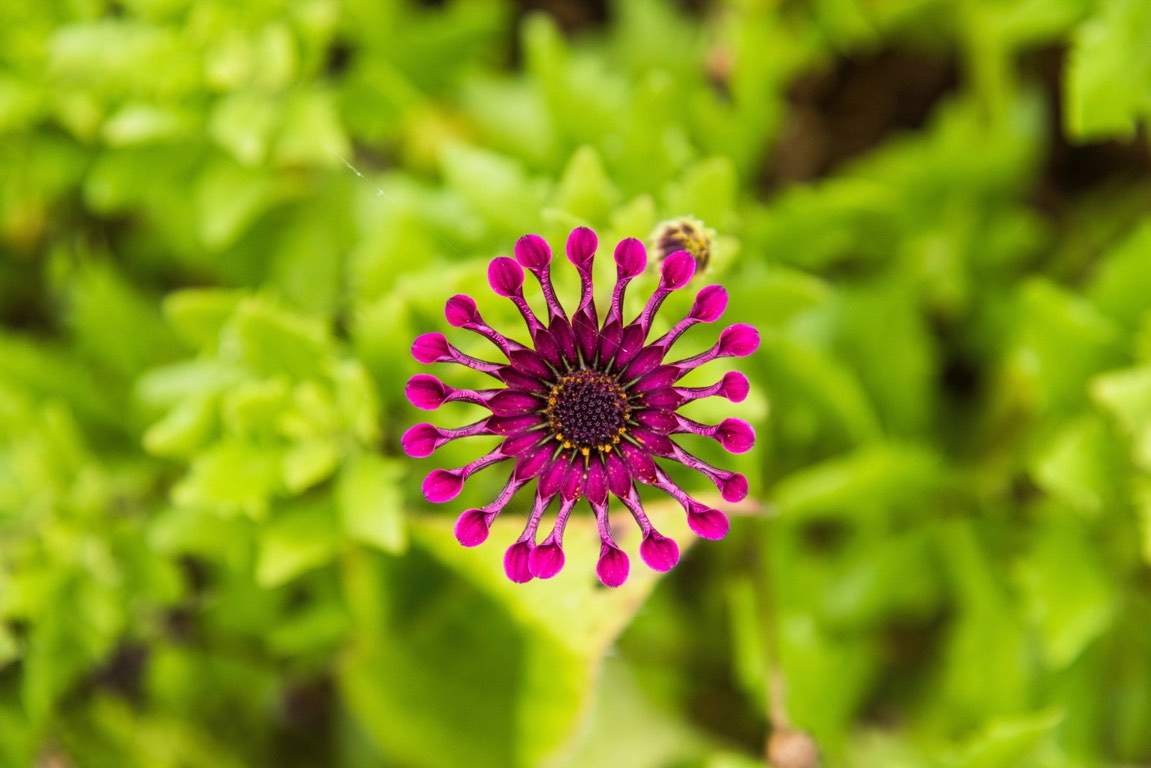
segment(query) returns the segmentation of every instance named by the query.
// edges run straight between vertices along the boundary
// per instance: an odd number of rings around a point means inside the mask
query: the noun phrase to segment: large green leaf
[[[599,544],[594,522],[584,515],[570,522],[565,537],[566,567],[554,580],[517,585],[508,581],[502,568],[503,544],[515,541],[519,522],[499,519],[488,542],[474,550],[463,549],[453,536],[450,520],[413,521],[412,544],[436,562],[421,559],[400,568],[395,577],[425,584],[421,594],[435,595],[432,604],[410,596],[414,612],[383,637],[367,637],[348,660],[341,677],[354,711],[386,753],[404,760],[430,766],[458,765],[461,758],[476,766],[529,766],[558,761],[578,733],[592,699],[604,653],[641,606],[659,578],[634,557],[629,582],[614,591],[601,586],[593,573]],[[661,502],[651,514],[665,533],[678,539],[685,554],[692,540],[684,522]],[[631,550],[636,540],[621,542]]]

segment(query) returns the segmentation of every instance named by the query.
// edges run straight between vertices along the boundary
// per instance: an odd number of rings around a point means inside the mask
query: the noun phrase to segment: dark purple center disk
[[[545,412],[551,432],[568,448],[581,449],[585,454],[594,448],[603,451],[610,450],[626,432],[631,410],[627,396],[615,376],[588,370],[579,370],[565,374],[551,390]]]

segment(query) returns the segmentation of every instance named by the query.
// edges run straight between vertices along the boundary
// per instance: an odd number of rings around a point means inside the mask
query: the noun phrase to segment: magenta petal
[[[443,503],[454,499],[459,493],[463,485],[463,480],[458,473],[441,469],[437,469],[430,473],[423,482],[422,487],[423,494],[428,501],[434,503]]]
[[[573,330],[577,345],[584,360],[588,362],[592,361],[596,352],[599,332],[595,324],[586,315],[579,313],[573,319]]]
[[[402,448],[407,455],[414,458],[423,458],[429,456],[434,452],[439,434],[436,428],[429,424],[424,423],[414,425],[405,432],[401,439]]]
[[[644,449],[627,442],[622,442],[619,446],[626,460],[632,476],[643,483],[650,484],[656,482],[656,466],[650,454]]]
[[[548,392],[548,387],[540,380],[519,370],[512,366],[508,365],[503,367],[499,371],[499,376],[509,388],[534,392],[543,393]]]
[[[745,324],[737,324],[728,327],[721,333],[719,343],[719,352],[723,355],[742,357],[748,356],[757,350],[760,342],[759,332],[753,327]]]
[[[547,242],[539,235],[529,234],[518,239],[515,246],[515,258],[524,267],[533,271],[543,269],[551,262],[551,249]]]
[[[606,467],[607,483],[608,489],[617,496],[625,498],[632,487],[631,474],[627,466],[615,450],[604,454]]]
[[[722,387],[724,396],[732,402],[737,403],[742,402],[746,397],[749,391],[749,383],[746,377],[741,373],[732,371],[725,374],[722,380]]]
[[[645,329],[638,324],[632,324],[623,329],[619,345],[619,350],[616,355],[615,364],[617,370],[626,366],[644,349],[644,342],[646,335]]]
[[[588,465],[585,494],[590,503],[594,505],[601,505],[606,502],[608,490],[605,467],[602,461],[592,460]]]
[[[630,381],[641,377],[653,371],[662,362],[665,351],[661,346],[648,346],[641,351],[631,362],[627,367],[622,376],[623,381]]]
[[[653,455],[666,456],[672,455],[674,451],[674,444],[671,439],[664,435],[641,427],[634,427],[631,432],[633,438],[648,452]]]
[[[653,570],[661,572],[667,572],[678,563],[680,555],[678,547],[675,541],[652,530],[644,539],[640,547],[641,559]]]
[[[500,446],[500,451],[505,454],[514,457],[518,457],[523,456],[532,451],[547,436],[541,431],[534,430],[513,435],[507,438]]]
[[[509,357],[513,366],[525,374],[547,381],[553,377],[552,371],[546,364],[541,356],[530,350],[513,350]]]
[[[561,495],[563,499],[571,501],[579,499],[583,491],[585,475],[586,470],[580,461],[575,461],[568,466],[561,489]]]
[[[488,538],[489,532],[488,516],[479,509],[471,509],[464,512],[458,519],[455,526],[455,536],[464,547],[474,547],[482,543]]]
[[[696,297],[689,316],[701,322],[710,323],[719,319],[725,311],[728,303],[728,293],[723,287],[716,285],[710,285],[703,288]]]
[[[529,566],[532,545],[526,541],[520,541],[513,544],[505,553],[504,562],[505,573],[510,580],[516,583],[525,583],[534,578]]]
[[[584,271],[591,267],[595,252],[598,246],[598,240],[595,232],[586,227],[578,227],[571,232],[567,240],[566,249],[568,258],[579,270]]]
[[[716,509],[706,509],[698,512],[693,511],[688,514],[688,523],[690,528],[699,536],[706,539],[715,540],[721,539],[728,533],[730,526],[729,520],[724,513]]]
[[[543,423],[542,419],[537,413],[520,416],[494,416],[489,418],[486,425],[491,434],[510,436],[528,430]]]
[[[550,579],[561,571],[565,563],[565,555],[560,545],[555,543],[545,543],[531,550],[528,561],[528,567],[531,574],[540,579]]]
[[[531,395],[513,390],[504,390],[497,393],[489,400],[488,404],[494,414],[498,416],[517,416],[532,413],[542,408],[543,404],[541,400]]]
[[[695,273],[695,260],[687,251],[677,251],[666,257],[661,268],[661,274],[660,287],[667,290],[674,290],[684,287],[691,280]]]
[[[653,391],[643,392],[643,403],[651,408],[660,409],[674,409],[683,404],[686,400],[685,396],[674,389],[675,388],[668,387]]]
[[[433,332],[424,334],[416,338],[412,346],[412,354],[417,361],[427,364],[444,361],[450,358],[450,349],[446,337],[440,333]]]
[[[747,422],[734,418],[727,418],[719,426],[716,437],[725,449],[733,453],[745,453],[754,446],[755,438],[755,431]]]
[[[570,363],[574,365],[578,362],[574,333],[571,325],[563,316],[556,316],[549,327],[550,333],[558,346],[563,357]]]
[[[560,368],[562,365],[562,354],[560,345],[553,334],[547,330],[539,330],[535,336],[535,351],[553,368]]]
[[[539,494],[543,499],[549,499],[559,493],[568,465],[567,455],[562,453],[554,459],[541,476],[538,484]]]
[[[534,451],[520,458],[517,462],[514,472],[514,477],[518,480],[526,480],[536,477],[542,473],[547,466],[553,452],[553,448],[549,443],[541,446]]]
[[[599,358],[602,363],[608,362],[618,353],[622,335],[622,327],[614,321],[606,325],[600,335],[599,344]]]
[[[620,241],[615,249],[614,256],[617,266],[617,279],[630,279],[642,273],[646,267],[647,260],[645,248],[641,242],[634,238],[627,238]]]
[[[649,427],[654,431],[666,434],[675,429],[680,423],[670,411],[653,408],[647,408],[636,413],[634,417],[639,423]],[[650,398],[645,397],[644,402],[650,404]]]
[[[747,496],[748,490],[748,483],[746,477],[741,474],[734,473],[729,477],[719,482],[720,490],[723,500],[733,503],[743,500]]]
[[[434,410],[443,404],[448,395],[448,391],[444,384],[434,376],[427,374],[417,374],[410,379],[405,388],[405,393],[409,401],[418,408],[425,410]]]
[[[596,568],[596,572],[602,583],[609,587],[617,587],[626,582],[629,570],[629,563],[627,555],[615,546],[610,545],[605,542],[601,547],[601,553]]]
[[[669,386],[678,380],[684,374],[678,367],[671,365],[661,365],[650,372],[638,381],[635,386],[636,391],[644,392],[648,390],[661,389]]]
[[[509,257],[502,256],[494,259],[490,262],[488,272],[489,282],[494,292],[503,297],[510,297],[518,295],[521,291],[524,280],[524,271],[517,262]]]
[[[478,322],[480,318],[475,301],[469,296],[460,294],[452,297],[447,301],[445,308],[445,316],[450,325],[456,327],[461,327],[469,323]]]

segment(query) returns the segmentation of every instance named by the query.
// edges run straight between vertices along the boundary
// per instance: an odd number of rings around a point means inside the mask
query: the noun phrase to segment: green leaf
[[[1134,135],[1137,120],[1151,115],[1151,92],[1145,86],[1151,79],[1151,5],[1141,0],[1101,0],[1099,12],[1081,26],[1074,38],[1066,82],[1065,114],[1071,135],[1081,141],[1115,136],[1130,137]]]
[[[1032,473],[1038,485],[1048,493],[1086,514],[1095,515],[1116,502],[1122,482],[1120,471],[1125,460],[1119,442],[1097,415],[1067,422],[1058,433],[1044,443],[1032,464]]]
[[[1133,437],[1133,459],[1144,469],[1151,470],[1151,364],[1139,367],[1110,372],[1094,379],[1091,384],[1091,394],[1094,400],[1111,413],[1122,428]]]
[[[256,562],[256,580],[260,587],[270,588],[282,585],[309,570],[330,562],[336,551],[337,540],[332,507],[325,501],[299,503],[277,512],[276,516],[259,534]]]
[[[20,656],[20,647],[8,624],[0,621],[0,671]]]
[[[1090,643],[1104,634],[1110,625],[1116,606],[1113,596],[1114,586],[1096,552],[1090,545],[1088,530],[1074,518],[1065,514],[1048,518],[1038,532],[1030,555],[1019,567],[1019,578],[1025,591],[1032,620],[1039,626],[1046,660],[1053,668],[1060,669],[1072,663]]]
[[[608,176],[596,151],[591,146],[584,146],[577,150],[568,161],[551,204],[555,207],[579,219],[594,225],[605,222],[619,199],[619,193]]]
[[[274,155],[277,161],[284,165],[312,165],[320,167],[338,167],[351,152],[350,141],[343,127],[332,95],[324,90],[314,89],[293,93],[285,105],[282,124],[274,149]]]
[[[189,398],[175,406],[160,420],[150,426],[143,436],[143,445],[151,453],[158,456],[190,458],[216,435],[219,425],[217,415],[218,404],[215,398],[210,396],[198,396]]]
[[[80,346],[109,369],[126,378],[139,374],[143,369],[171,358],[175,340],[169,330],[161,322],[155,307],[129,280],[106,263],[92,258],[69,275],[67,284],[71,301],[67,319]]]
[[[147,103],[130,103],[124,105],[109,117],[102,127],[102,135],[106,143],[112,146],[127,146],[157,142],[171,142],[185,139],[197,129],[197,115],[189,110],[176,107],[159,106]]]
[[[530,179],[522,165],[512,158],[460,144],[452,144],[441,153],[441,171],[448,185],[462,197],[482,218],[504,231],[522,233],[525,227],[530,227],[532,219],[524,220],[525,212],[538,211],[543,203],[545,187],[541,181]]]
[[[225,513],[242,512],[255,517],[262,517],[267,511],[271,496],[281,489],[280,452],[238,440],[229,440],[217,443],[197,455],[190,465],[188,474],[172,489],[173,500],[180,505],[193,507],[202,506]]]
[[[198,222],[198,234],[204,246],[214,250],[220,250],[234,243],[250,228],[257,218],[273,206],[280,197],[276,180],[260,170],[247,168],[233,161],[222,158],[202,171],[194,192],[194,214]]]
[[[839,356],[849,362],[869,394],[884,425],[891,434],[910,437],[922,434],[934,409],[933,401],[937,364],[930,330],[923,319],[917,287],[909,280],[898,276],[865,282],[856,287],[843,289],[829,308],[835,328],[835,345]]]
[[[371,453],[361,453],[344,466],[340,474],[336,495],[343,527],[349,537],[392,554],[402,554],[408,547],[402,480],[407,476],[399,465]]]
[[[1120,242],[1111,248],[1097,266],[1086,293],[1100,310],[1132,327],[1136,326],[1147,310],[1147,296],[1151,294],[1151,271],[1147,267],[1147,259],[1151,249],[1151,220],[1146,220]]]
[[[521,633],[495,599],[462,582],[445,589],[444,575],[428,568],[427,562],[408,557],[399,565],[407,567],[387,574],[394,583],[419,583],[422,597],[416,605],[391,619],[387,633],[367,637],[342,658],[338,671],[341,696],[351,715],[367,734],[385,762],[439,768],[467,765],[477,768],[509,768],[521,764],[514,757],[515,709],[521,696],[520,669],[534,639]],[[562,659],[555,672],[562,676],[570,675],[571,659]],[[540,719],[531,724],[532,730],[553,728],[551,721]]]
[[[166,295],[163,304],[164,316],[175,331],[184,341],[200,351],[214,351],[219,343],[220,332],[244,296],[243,292],[215,289],[184,289]]]
[[[760,328],[783,326],[804,312],[827,302],[832,298],[833,292],[829,284],[810,273],[781,266],[773,266],[760,270],[751,265],[733,264],[732,268],[738,268],[739,278],[727,286],[729,297],[727,317],[755,317]]]
[[[944,469],[938,457],[924,446],[876,443],[841,457],[824,462],[792,474],[777,484],[774,495],[781,514],[794,517],[827,516],[866,516],[871,510],[909,504],[933,491],[938,491],[945,480]]]
[[[777,332],[766,332],[761,328],[762,345],[757,356],[761,362],[762,374],[777,410],[780,428],[796,430],[799,440],[811,439],[810,430],[817,429],[826,434],[841,436],[851,443],[877,438],[880,434],[879,420],[855,373],[839,358],[809,342]]]
[[[1023,716],[994,718],[976,735],[969,739],[955,757],[947,761],[947,765],[959,768],[1014,768],[1049,765],[1047,753],[1042,750],[1050,744],[1055,729],[1063,719],[1062,712],[1051,709]]]
[[[668,185],[664,198],[666,209],[676,215],[686,215],[701,219],[708,227],[723,228],[729,227],[738,196],[738,177],[730,159],[718,155],[697,163],[688,168],[680,179]]]
[[[222,97],[212,112],[207,131],[216,143],[231,153],[234,158],[245,166],[255,166],[264,162],[281,115],[281,106],[276,98],[264,92],[248,90],[229,93]]]
[[[224,331],[223,351],[232,354],[259,375],[285,374],[300,379],[321,375],[331,342],[324,326],[317,322],[282,310],[261,299],[247,299],[240,304]]]
[[[312,439],[296,443],[285,451],[282,460],[283,483],[289,492],[297,494],[315,485],[330,476],[336,469],[341,458],[341,452],[335,443],[328,439]]]
[[[591,696],[603,653],[644,602],[659,577],[636,559],[627,584],[611,591],[599,586],[594,574],[600,539],[591,518],[572,519],[564,537],[568,566],[552,580],[532,582],[529,589],[508,582],[502,566],[504,543],[514,541],[520,528],[517,521],[497,519],[488,544],[467,550],[456,541],[451,520],[426,520],[412,525],[413,543],[448,570],[441,570],[409,559],[403,567],[418,570],[407,578],[456,582],[455,588],[428,592],[439,597],[435,602],[416,601],[406,610],[418,610],[419,621],[411,622],[398,615],[393,625],[408,627],[402,633],[376,640],[351,659],[340,677],[355,712],[386,753],[401,761],[430,766],[474,765],[479,766],[529,766],[560,759],[582,720]],[[660,530],[679,540],[685,553],[692,540],[679,509],[663,502],[648,509]]]
[[[1084,404],[1088,381],[1092,376],[1123,361],[1120,332],[1115,323],[1103,315],[1087,301],[1043,279],[1034,279],[1025,285],[1022,291],[1018,334],[1013,359],[1016,369],[1022,374],[1037,405],[1059,413],[1077,409]]]
[[[957,727],[987,722],[990,718],[1015,714],[1028,705],[1031,675],[1019,660],[1026,657],[1028,639],[1018,607],[1010,600],[1008,592],[998,573],[999,565],[983,531],[967,520],[950,520],[936,529],[944,577],[951,586],[957,618],[948,625],[943,658],[938,667],[940,679],[933,685],[930,707]]]

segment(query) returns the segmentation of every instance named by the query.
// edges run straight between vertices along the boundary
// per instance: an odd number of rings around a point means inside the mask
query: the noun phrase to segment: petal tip
[[[462,327],[470,323],[478,322],[479,318],[476,302],[470,296],[459,294],[452,297],[446,302],[445,311],[445,317],[450,325],[457,327]]]
[[[446,386],[435,377],[429,374],[417,374],[410,379],[405,387],[405,395],[412,405],[423,410],[435,410],[444,403],[448,393]]]
[[[423,482],[422,487],[423,494],[428,501],[434,503],[443,503],[454,499],[462,489],[463,481],[458,472],[441,469],[437,469],[430,473]]]
[[[561,546],[556,543],[545,543],[531,550],[528,560],[528,567],[532,575],[541,579],[548,579],[553,577],[561,571],[565,563],[565,556]]]
[[[745,357],[753,353],[758,349],[760,342],[759,332],[752,326],[745,324],[735,324],[725,329],[720,335],[720,352],[725,355],[739,357]]]
[[[701,511],[693,511],[688,513],[688,523],[693,532],[702,538],[713,540],[718,540],[724,538],[730,529],[730,522],[724,513],[716,509],[705,508]]]
[[[460,544],[465,547],[474,547],[484,542],[488,537],[490,530],[489,522],[487,517],[480,509],[471,509],[464,512],[458,519],[454,529],[455,535]]]
[[[678,546],[674,540],[652,531],[642,542],[640,548],[641,557],[650,569],[660,572],[666,572],[670,570],[678,563],[680,555]]]
[[[661,288],[668,290],[677,290],[687,285],[694,276],[696,267],[695,259],[686,251],[678,251],[669,255],[663,262],[661,269],[661,277],[660,282]]]
[[[589,269],[593,261],[595,252],[598,247],[598,239],[594,231],[587,227],[579,227],[572,230],[568,238],[566,248],[568,259],[581,271]]]
[[[747,479],[744,475],[734,472],[731,476],[721,481],[720,486],[721,495],[724,500],[730,503],[735,503],[743,500],[747,496],[749,488]]]
[[[692,307],[690,316],[696,320],[706,323],[714,322],[722,317],[728,304],[728,295],[726,289],[718,285],[710,285],[703,288],[697,295]]]
[[[524,281],[524,274],[522,268],[515,260],[505,256],[501,256],[492,260],[489,265],[488,272],[489,283],[493,291],[498,295],[505,297],[517,296],[521,292]]]
[[[510,546],[504,556],[504,568],[508,579],[515,583],[527,583],[534,578],[529,566],[532,545],[526,541],[519,541]]]
[[[633,278],[642,273],[646,267],[647,261],[646,251],[642,243],[636,238],[627,238],[620,241],[615,249],[614,256],[617,266],[617,279],[628,279]]]
[[[425,422],[411,427],[401,436],[401,445],[407,456],[414,458],[426,458],[434,452],[439,434],[435,427]]]
[[[747,452],[754,446],[756,435],[753,427],[745,421],[735,418],[729,418],[720,423],[716,436],[721,445],[731,453],[740,454]]]
[[[604,543],[601,548],[601,554],[596,567],[597,575],[604,585],[613,588],[618,587],[626,582],[629,570],[629,561],[627,555],[617,547]]]
[[[520,237],[517,241],[515,247],[515,258],[523,267],[533,271],[543,269],[549,265],[552,257],[550,245],[540,236],[535,234],[531,234]]]
[[[446,338],[443,334],[436,332],[430,332],[417,337],[413,343],[411,350],[414,358],[419,362],[426,364],[440,362],[448,358],[449,352],[449,346]]]
[[[740,403],[747,397],[750,387],[749,381],[745,375],[739,372],[732,371],[725,374],[723,378],[722,389],[724,394],[728,400],[734,403]]]

